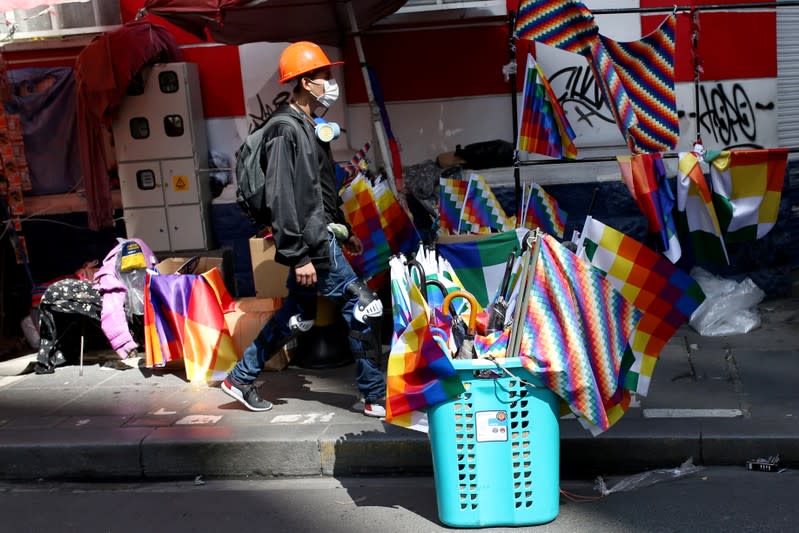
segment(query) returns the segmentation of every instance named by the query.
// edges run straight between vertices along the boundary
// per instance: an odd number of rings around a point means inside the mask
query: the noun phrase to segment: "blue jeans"
[[[356,337],[349,335],[350,348],[353,354],[358,354],[371,349],[380,353],[380,340],[371,334],[370,326],[355,320],[353,313],[359,298],[346,292],[347,286],[358,278],[347,261],[334,237],[329,235],[330,269],[317,269],[317,283],[315,287],[303,287],[297,284],[294,269],[290,269],[287,284],[289,292],[282,305],[263,328],[252,344],[245,349],[243,356],[231,372],[230,377],[238,384],[248,384],[254,382],[264,366],[265,362],[283,346],[293,336],[288,324],[292,316],[299,314],[305,319],[313,319],[316,315],[317,293],[325,297],[338,301],[343,301],[342,315],[350,331],[361,333]],[[356,382],[361,393],[367,402],[374,402],[385,396],[386,389],[385,380],[377,360],[359,357],[356,360]],[[361,335],[375,339],[376,346],[367,346]]]

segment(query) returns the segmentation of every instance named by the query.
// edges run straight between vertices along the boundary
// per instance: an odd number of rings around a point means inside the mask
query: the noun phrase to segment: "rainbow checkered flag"
[[[360,239],[363,245],[363,252],[360,256],[346,255],[354,271],[361,277],[370,277],[388,269],[389,259],[393,254],[410,251],[419,245],[420,238],[410,219],[386,183],[382,181],[373,186],[365,176],[360,174],[340,191],[342,202],[341,208],[354,234]]]
[[[387,179],[382,179],[372,186],[373,196],[380,215],[381,225],[392,254],[404,253],[408,254],[417,248],[421,241],[420,237],[407,212],[397,199],[389,185]]]
[[[341,208],[354,234],[362,241],[363,251],[361,255],[347,257],[353,269],[360,277],[367,277],[375,275],[385,269],[392,254],[389,243],[381,223],[381,216],[375,200],[371,185],[364,175],[360,174],[341,190],[340,195],[342,202]]]
[[[522,0],[519,6],[516,22],[516,33],[519,39],[531,40],[587,56],[590,52],[591,44],[597,39],[598,29],[590,10],[581,2],[573,0]]]
[[[623,385],[625,389],[645,396],[648,391],[655,365],[662,350],[678,328],[685,324],[696,309],[704,301],[705,296],[697,282],[686,273],[674,265],[666,258],[632,238],[588,216],[580,238],[578,253],[604,274],[617,290],[631,303],[643,312],[625,354],[622,370]]]
[[[679,123],[676,106],[674,63],[676,16],[670,15],[664,19],[659,28],[637,41],[619,42],[601,35],[592,42],[589,61],[599,88],[612,112],[615,120],[632,153],[649,153],[673,150],[679,141]]]
[[[523,365],[532,373],[541,376],[548,387],[566,402],[577,418],[595,434],[607,430],[615,420],[608,414],[608,407],[621,384],[622,359],[628,342],[641,316],[641,312],[625,299],[602,274],[559,243],[554,237],[544,234],[542,238],[532,286],[524,319],[519,355],[523,358]]]
[[[531,183],[524,210],[524,214],[521,226],[531,229],[539,227],[546,232],[561,239],[563,238],[567,216],[566,212],[559,208],[557,201],[550,195],[539,185],[535,183]]]
[[[503,330],[494,332],[487,335],[476,334],[474,341],[474,348],[477,358],[502,358],[510,355],[506,353],[510,339],[511,329],[509,326]]]
[[[162,367],[169,361],[183,359],[187,377],[190,382],[222,381],[238,362],[238,355],[224,319],[224,313],[232,309],[233,301],[226,289],[219,270],[215,268],[201,275],[171,275],[147,276],[144,293],[145,306],[144,311],[145,364],[148,368]]]
[[[639,208],[647,219],[649,233],[657,237],[657,250],[675,263],[680,259],[682,252],[676,229],[673,213],[675,202],[673,194],[666,180],[666,173],[661,154],[641,154],[633,156],[617,156],[623,180]]]
[[[573,159],[577,157],[577,149],[574,143],[575,135],[557,98],[543,72],[532,56],[528,52],[520,116],[517,149],[522,151],[540,154],[560,159]]]
[[[494,231],[508,231],[514,228],[513,221],[508,218],[487,182],[481,175],[472,174],[468,183],[467,190],[460,218],[458,233],[462,231],[473,233],[490,233]]]
[[[464,386],[453,366],[444,346],[435,339],[430,326],[430,310],[416,285],[412,283],[402,259],[394,256],[391,261],[392,284],[392,303],[406,301],[409,307],[408,314],[410,321],[396,337],[392,344],[387,366],[386,421],[404,427],[421,431],[427,431],[427,415],[421,410],[456,397],[464,391]],[[401,320],[395,320],[395,328],[403,325]]]
[[[440,177],[439,229],[445,233],[457,233],[468,186],[469,181],[458,178],[448,178]]]

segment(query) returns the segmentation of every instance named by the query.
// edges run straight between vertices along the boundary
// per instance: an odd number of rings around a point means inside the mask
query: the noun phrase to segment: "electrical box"
[[[113,132],[127,236],[141,238],[155,251],[209,250],[212,246],[209,211],[211,196],[207,174],[208,158],[206,127],[203,114],[199,76],[197,64],[182,62],[152,65],[143,68],[128,87],[113,125]]]

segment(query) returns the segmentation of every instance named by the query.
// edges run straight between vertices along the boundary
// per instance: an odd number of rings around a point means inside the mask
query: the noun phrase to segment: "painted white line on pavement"
[[[273,424],[309,424],[317,422],[330,422],[334,416],[335,413],[332,412],[328,413],[317,413],[295,414],[289,414],[277,415],[269,422]]]
[[[726,418],[743,417],[743,412],[739,409],[692,409],[670,408],[664,408],[660,409],[643,409],[643,418]]]
[[[189,415],[182,418],[175,422],[176,425],[193,425],[214,424],[221,420],[222,416],[220,415]]]

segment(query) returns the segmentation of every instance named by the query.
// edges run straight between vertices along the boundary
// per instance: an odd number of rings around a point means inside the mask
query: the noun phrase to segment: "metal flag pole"
[[[508,71],[509,77],[512,112],[513,148],[514,146],[513,159],[513,168],[515,192],[515,213],[520,213],[522,197],[520,174],[520,163],[518,147],[518,136],[519,134],[517,94],[516,88],[517,84],[516,65],[516,39],[515,32],[516,12],[509,9],[508,14],[509,50],[509,58],[510,62]],[[519,227],[519,222],[517,217],[516,227]]]
[[[527,233],[524,238],[525,251],[522,257],[522,272],[517,283],[520,283],[519,290],[516,299],[511,328],[511,337],[506,352],[506,357],[518,357],[523,333],[522,328],[526,315],[530,292],[533,287],[536,268],[540,252],[540,247],[543,234],[538,228]]]
[[[352,2],[348,1],[346,6],[358,58],[367,93],[372,122],[377,142],[388,179],[389,185],[396,198],[400,199],[396,186],[395,177],[392,166],[392,162],[385,131],[377,104],[375,100],[370,78],[360,36],[360,33]]]
[[[696,138],[695,145],[702,146],[701,135],[700,98],[700,86],[701,60],[699,56],[698,44],[699,40],[699,11],[692,6],[690,10],[691,24],[691,46],[694,80],[694,92],[695,104]]]

